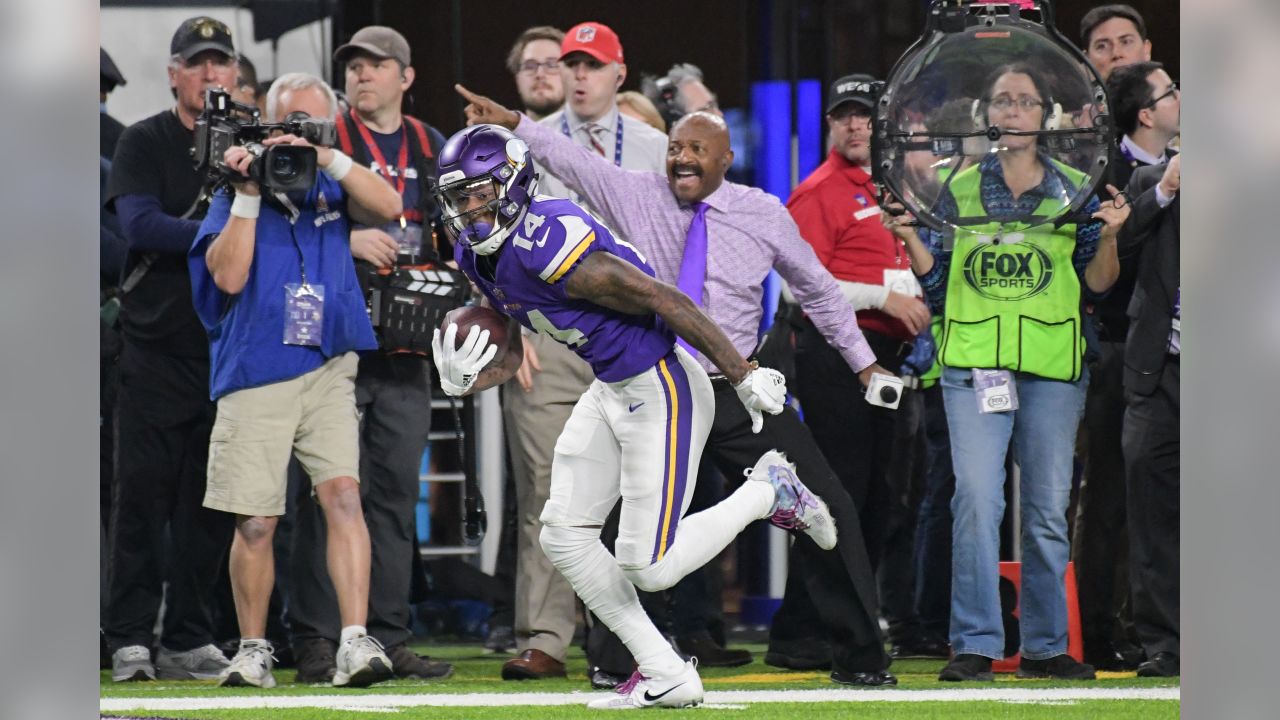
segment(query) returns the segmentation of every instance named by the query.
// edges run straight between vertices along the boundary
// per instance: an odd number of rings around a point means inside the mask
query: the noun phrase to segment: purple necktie
[[[678,289],[690,297],[697,306],[702,307],[703,289],[706,276],[707,248],[708,239],[705,215],[709,206],[702,201],[693,206],[694,214],[687,233],[686,242],[677,284]],[[682,338],[677,338],[677,343],[688,351],[691,355],[695,356],[699,353]]]

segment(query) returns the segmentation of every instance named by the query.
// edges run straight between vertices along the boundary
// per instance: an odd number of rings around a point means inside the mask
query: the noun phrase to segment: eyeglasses
[[[556,59],[540,62],[533,60],[527,60],[520,64],[519,72],[528,75],[536,75],[540,69],[550,73],[556,72],[560,67],[560,61]]]
[[[1180,89],[1176,81],[1171,83],[1170,89],[1156,97],[1145,106],[1147,108],[1153,108],[1164,99],[1171,96],[1180,97]]]
[[[994,109],[1001,112],[1007,112],[1016,104],[1023,112],[1028,112],[1036,108],[1043,108],[1044,104],[1042,100],[1028,95],[1022,95],[1015,99],[1007,95],[1001,95],[990,101],[990,106]]]

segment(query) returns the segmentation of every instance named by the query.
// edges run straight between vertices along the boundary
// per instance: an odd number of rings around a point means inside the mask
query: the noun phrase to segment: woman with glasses
[[[1094,679],[1094,669],[1067,656],[1067,614],[1064,580],[1069,548],[1066,515],[1072,476],[1074,442],[1087,384],[1080,310],[1082,293],[1105,294],[1119,271],[1114,237],[1129,209],[1120,202],[1087,202],[1087,222],[1054,225],[1087,180],[1085,174],[1052,157],[1037,132],[1055,128],[1061,113],[1039,71],[1024,64],[1002,66],[990,76],[973,108],[975,122],[982,128],[998,127],[1000,136],[976,164],[956,173],[945,186],[932,213],[949,223],[945,234],[927,230],[917,233],[899,220],[889,221],[905,242],[934,312],[944,316],[939,355],[956,482],[953,510],[953,568],[950,640],[955,656],[939,675],[941,680],[992,680],[991,663],[1007,654],[999,591],[1000,527],[1005,508],[1006,455],[1011,441],[1020,472],[1022,571],[1020,677]]]

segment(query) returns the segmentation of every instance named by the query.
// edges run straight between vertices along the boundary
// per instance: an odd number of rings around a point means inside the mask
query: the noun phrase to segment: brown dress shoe
[[[501,673],[503,680],[531,680],[567,677],[564,663],[559,661],[542,651],[534,649],[527,649],[517,657],[507,661],[503,664]]]

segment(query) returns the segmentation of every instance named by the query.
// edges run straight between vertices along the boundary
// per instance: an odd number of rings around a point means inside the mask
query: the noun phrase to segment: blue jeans
[[[968,653],[1000,660],[1005,645],[998,588],[999,578],[1000,525],[1004,512],[1005,457],[1011,437],[1021,473],[1021,656],[1039,661],[1067,652],[1067,616],[1064,576],[1069,554],[1067,511],[1072,479],[1074,443],[1088,384],[1087,370],[1079,381],[1072,383],[1015,373],[1019,410],[1003,413],[980,414],[969,369],[945,368],[941,381],[951,440],[956,486],[952,502],[953,528],[952,593],[950,638],[955,654]]]

